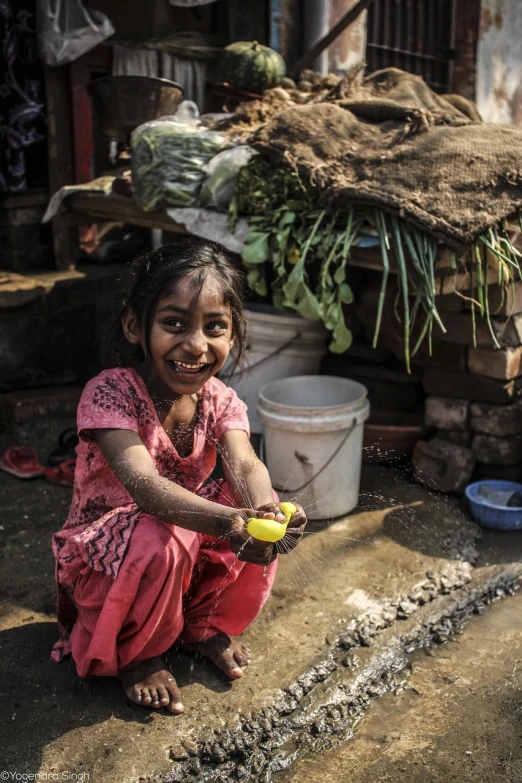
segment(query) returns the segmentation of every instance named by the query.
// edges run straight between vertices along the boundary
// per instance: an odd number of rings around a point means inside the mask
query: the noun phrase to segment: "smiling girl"
[[[138,365],[104,371],[87,384],[79,404],[77,421],[79,440],[73,498],[66,524],[54,537],[60,637],[51,655],[55,662],[72,653],[79,677],[120,675],[126,695],[135,703],[182,713],[182,696],[161,656],[175,643],[209,658],[231,679],[240,678],[250,658],[249,649],[229,637],[241,634],[263,608],[276,574],[277,545],[254,540],[246,532],[246,521],[251,516],[283,520],[266,468],[250,445],[246,407],[232,390],[215,377],[225,363],[233,345],[239,360],[244,346],[243,275],[229,255],[215,243],[193,240],[181,245],[163,247],[134,262],[130,271],[130,288],[121,317],[121,335],[138,360]],[[298,543],[307,517],[299,505],[278,551],[288,551]],[[207,482],[216,464],[216,452],[222,455],[225,480]]]

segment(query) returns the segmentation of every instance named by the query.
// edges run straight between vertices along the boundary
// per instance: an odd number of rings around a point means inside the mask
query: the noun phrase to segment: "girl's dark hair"
[[[115,327],[114,352],[120,364],[135,364],[147,359],[150,351],[150,335],[158,301],[176,286],[179,281],[189,275],[193,279],[195,289],[200,291],[209,272],[213,274],[221,285],[225,303],[231,306],[232,332],[235,341],[234,354],[236,365],[240,363],[244,351],[246,322],[244,316],[244,303],[247,287],[245,274],[231,253],[215,242],[190,237],[177,243],[163,246],[133,260],[123,281],[123,307]],[[139,346],[131,346],[125,338],[121,322],[123,316],[128,309],[132,311],[137,320],[138,328],[145,334],[146,356]]]

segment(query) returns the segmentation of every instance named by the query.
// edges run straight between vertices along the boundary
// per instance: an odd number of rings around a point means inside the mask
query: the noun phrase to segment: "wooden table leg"
[[[45,67],[45,78],[48,124],[49,189],[50,194],[54,194],[61,186],[72,184],[74,180],[72,146],[72,131],[69,77],[69,66],[55,68]],[[52,220],[53,241],[56,267],[60,269],[74,268],[78,253],[77,229],[69,226],[64,216],[58,215]]]

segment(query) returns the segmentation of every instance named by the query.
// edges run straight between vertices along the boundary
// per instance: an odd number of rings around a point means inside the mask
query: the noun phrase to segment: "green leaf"
[[[302,274],[299,274],[299,269],[296,274],[297,267],[294,267],[294,269],[283,286],[283,290],[288,300],[295,301],[299,299],[302,294],[302,289],[304,285],[304,279]]]
[[[263,297],[267,295],[268,291],[266,281],[263,277],[255,285],[255,290],[258,295]]]
[[[230,203],[229,208],[229,229],[231,233],[235,233],[235,230],[239,216],[236,196],[234,195]]]
[[[346,326],[343,319],[341,320],[333,332],[332,341],[329,346],[329,350],[334,353],[344,353],[350,346],[352,342],[352,335],[350,331]]]
[[[326,305],[330,305],[334,300],[336,293],[334,290],[323,289],[321,293],[321,302]]]
[[[270,234],[252,231],[248,235],[242,249],[242,259],[247,264],[261,264],[270,259],[270,251],[268,241],[269,235]]]
[[[255,284],[257,283],[261,276],[261,271],[257,270],[259,269],[255,269],[248,272],[247,277],[248,283],[251,288],[254,288]]]
[[[312,321],[320,319],[320,306],[317,299],[307,286],[303,285],[304,291],[304,296],[298,303],[296,308],[300,315]]]
[[[305,206],[306,205],[305,201],[297,200],[289,200],[286,205],[289,211],[290,210],[291,210],[295,212],[297,211],[301,211]]]
[[[283,291],[274,291],[272,295],[272,303],[275,308],[279,310],[282,310],[286,309],[285,304],[285,297]]]
[[[339,285],[343,283],[345,281],[346,277],[346,271],[344,267],[345,266],[340,266],[335,272],[333,278],[335,283],[339,284]]]
[[[279,222],[279,228],[282,228],[291,224],[295,221],[296,215],[293,211],[286,211],[283,215]]]
[[[278,246],[282,253],[285,253],[287,245],[291,230],[291,226],[289,226],[282,230],[278,231],[276,235]]]
[[[342,314],[341,305],[337,302],[335,302],[329,306],[326,312],[325,319],[324,319],[326,328],[333,331],[343,319]]]
[[[352,291],[350,287],[346,283],[342,283],[339,288],[339,297],[340,301],[346,304],[351,304],[354,299]]]

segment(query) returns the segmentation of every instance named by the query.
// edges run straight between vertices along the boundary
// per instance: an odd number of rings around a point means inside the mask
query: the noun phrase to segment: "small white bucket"
[[[326,341],[328,333],[321,322],[312,322],[296,314],[283,314],[272,306],[262,305],[250,305],[246,313],[247,323],[247,351],[246,368],[242,371],[238,367],[228,383],[247,405],[251,432],[262,433],[262,423],[257,410],[260,387],[269,382],[298,375],[318,374],[320,370],[321,360],[326,353]],[[227,363],[219,376],[227,383],[227,368],[230,373],[231,363]]]
[[[294,500],[304,506],[308,519],[325,519],[339,517],[351,511],[357,505],[360,482],[364,423],[370,414],[366,388],[357,382],[333,376],[300,376],[272,382],[261,388],[258,409],[264,425],[265,455],[273,485],[283,500]]]

